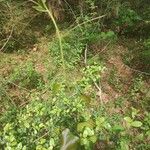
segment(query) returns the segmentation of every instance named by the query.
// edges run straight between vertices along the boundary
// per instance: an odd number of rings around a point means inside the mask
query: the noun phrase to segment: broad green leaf
[[[93,136],[94,134],[94,130],[89,128],[90,127],[87,127],[84,129],[83,136],[85,138],[88,136]]]
[[[115,125],[112,129],[112,131],[119,132],[124,131],[124,128],[120,125]]]
[[[26,146],[23,146],[22,150],[26,150],[27,149]]]
[[[131,123],[133,120],[129,117],[125,117],[124,120],[129,123]]]
[[[41,139],[40,140],[40,144],[43,145],[46,141],[47,140],[43,138]]]
[[[53,138],[51,138],[49,144],[51,145],[49,146],[54,146],[55,144],[55,142]]]
[[[4,132],[5,132],[9,131],[12,127],[11,128],[11,124],[7,123],[4,128]]]
[[[18,150],[22,150],[22,143],[20,142],[17,146],[17,148]]]
[[[96,125],[99,125],[105,122],[105,118],[104,117],[100,117],[96,119]]]
[[[36,150],[48,150],[45,148],[41,145],[37,145],[36,148]]]
[[[104,123],[105,130],[106,129],[108,130],[111,129],[111,125],[108,123]]]
[[[131,126],[136,127],[141,127],[142,126],[142,122],[138,121],[133,121],[131,124]]]
[[[97,139],[97,137],[98,136],[94,135],[89,138],[89,139],[92,143],[96,143]]]
[[[85,130],[83,132],[83,136],[85,139],[88,135],[88,132],[89,131]]]
[[[123,139],[120,143],[120,150],[129,150],[129,146],[127,142],[124,140]]]

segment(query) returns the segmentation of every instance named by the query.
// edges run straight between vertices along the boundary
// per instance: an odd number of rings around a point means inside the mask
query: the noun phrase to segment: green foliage
[[[11,83],[13,87],[13,84],[16,85],[29,89],[33,89],[38,87],[42,82],[42,78],[40,74],[35,70],[33,63],[29,63],[31,62],[28,63],[23,66],[18,66],[18,68],[15,68],[13,72],[10,76],[9,79],[8,78],[10,85]]]
[[[120,83],[121,81],[116,72],[112,71],[109,81],[116,89],[120,96],[116,102],[112,100],[107,103],[102,104],[97,97],[100,95],[105,100],[103,89],[105,85],[100,86],[103,71],[107,73],[107,70],[103,63],[95,61],[91,62],[87,60],[83,67],[82,59],[89,59],[91,52],[90,46],[99,42],[102,44],[115,42],[118,38],[113,30],[108,29],[109,25],[105,24],[104,20],[94,20],[95,17],[105,13],[108,18],[114,16],[115,26],[119,27],[123,32],[127,32],[135,27],[136,23],[141,20],[138,14],[130,7],[124,7],[122,1],[118,0],[111,1],[107,0],[97,1],[99,0],[85,0],[79,11],[77,9],[76,26],[63,32],[59,32],[55,19],[52,15],[55,15],[48,9],[46,0],[33,1],[37,5],[33,7],[40,12],[47,12],[51,18],[55,27],[58,39],[54,38],[49,45],[49,52],[52,58],[44,61],[54,61],[54,67],[47,70],[43,76],[38,72],[33,63],[27,63],[24,65],[20,65],[13,70],[7,78],[0,80],[0,102],[2,102],[0,114],[0,148],[8,150],[35,150],[90,150],[95,149],[95,145],[99,144],[101,149],[114,149],[118,150],[141,149],[149,149],[150,129],[150,114],[145,110],[146,106],[144,104],[144,110],[142,103],[146,102],[147,94],[142,77],[133,79],[133,84],[129,90],[124,96],[121,92],[125,90]],[[12,11],[12,15],[7,14],[5,19],[3,13],[0,13],[0,28],[5,36],[10,32],[10,28],[14,25],[13,33],[13,37],[17,37],[26,38],[22,32],[18,32],[24,23],[33,12],[29,10],[28,14],[25,6],[31,10],[33,5],[24,5],[23,0],[20,3],[22,7],[17,6],[13,9],[13,5],[18,2],[8,1],[7,3],[3,3],[2,10],[4,13],[8,3]],[[14,92],[16,88],[26,90],[29,96],[21,97],[23,103],[19,106],[17,101],[12,101],[7,92],[11,90]],[[12,38],[8,43],[7,48],[16,48],[16,41]],[[149,39],[144,42],[144,48],[147,52],[150,47]],[[63,69],[63,60],[61,55],[63,55],[66,68],[66,78],[62,74]],[[124,108],[133,104],[135,108]],[[117,106],[114,111],[113,104],[114,102]],[[142,56],[148,56],[148,52]],[[20,10],[24,10],[22,14]],[[5,2],[0,0],[0,3]]]
[[[117,38],[114,32],[113,31],[110,31],[106,32],[101,32],[100,36],[102,40],[106,40],[104,41],[109,40],[107,41],[112,40],[113,41],[117,39]]]
[[[37,100],[33,101],[22,110],[18,110],[20,111],[15,115],[15,119],[16,121],[11,122],[11,120],[7,120],[8,123],[4,125],[2,137],[3,146],[7,149],[8,147],[17,148],[21,143],[22,147],[26,147],[29,149],[39,149],[40,147],[44,149],[52,149],[55,145],[59,146],[58,141],[60,143],[59,139],[63,126],[67,126],[67,122],[71,124],[69,126],[72,130],[73,128],[74,123],[77,118],[78,117],[74,117],[78,114],[79,111],[81,113],[80,107],[78,103],[78,102],[69,103],[69,100],[65,99],[58,103],[55,99],[48,102],[44,102]],[[74,105],[74,108],[71,106]],[[15,128],[17,128],[16,132]],[[75,105],[77,104],[78,106]],[[82,110],[83,112],[83,107]]]
[[[138,112],[136,109],[132,108],[132,118],[128,117],[125,117],[124,120],[126,121],[127,125],[128,128],[132,127],[136,127],[137,128],[142,126],[142,122],[135,120],[134,120]]]
[[[99,72],[103,72],[105,68],[105,67],[102,66],[95,63],[94,65],[88,66],[84,69],[83,68],[83,73],[84,75],[81,81],[81,85],[85,88],[86,88],[90,85],[95,82],[95,83],[99,81],[100,79],[100,77]]]
[[[60,142],[59,138],[64,128],[68,128],[76,134],[78,133],[75,130],[78,123],[82,121],[84,113],[87,108],[85,105],[85,103],[81,97],[83,90],[79,91],[78,88],[82,89],[80,82],[73,83],[73,87],[78,90],[71,92],[67,89],[65,84],[63,82],[57,84],[61,85],[56,90],[56,83],[52,84],[51,90],[52,94],[47,101],[42,100],[39,95],[33,95],[29,103],[23,108],[15,110],[15,114],[10,114],[10,118],[7,118],[7,115],[4,115],[3,120],[1,120],[2,124],[1,139],[1,146],[7,149],[12,148],[17,149],[15,148],[26,149],[52,149],[53,147],[60,148]],[[37,78],[36,73],[34,71],[33,66],[28,65],[26,70],[22,72],[21,77],[17,70],[17,72],[13,78],[14,79],[21,79],[22,87],[24,84],[24,77],[27,77],[22,73],[26,73],[32,77]],[[87,75],[87,79],[91,77],[90,71]],[[25,85],[29,84],[25,79]],[[77,94],[68,94],[74,92]],[[97,72],[102,70],[96,69]],[[27,78],[31,80],[30,76]],[[94,74],[92,78],[95,78]],[[66,144],[63,147],[66,147],[67,142]],[[33,83],[33,78],[31,83]],[[98,75],[95,77],[98,78]],[[88,83],[91,84],[93,83]]]
[[[66,64],[66,66],[68,66],[70,68],[77,64],[77,61],[78,63],[81,57],[82,52],[85,46],[85,44],[81,42],[81,39],[77,37],[80,36],[80,32],[78,36],[78,34],[73,34],[73,36],[64,38],[62,42],[62,46],[64,51],[64,56]],[[60,57],[60,52],[58,42],[55,38],[54,42],[50,43],[50,48],[49,46],[50,54],[56,59],[54,60],[57,65],[58,65],[62,64],[61,55]]]
[[[148,39],[144,41],[144,47],[143,51],[140,56],[143,63],[147,65],[150,65],[150,39]]]
[[[90,23],[92,24],[85,25],[85,27],[78,28],[70,33],[69,35],[64,37],[62,42],[62,46],[64,51],[64,56],[66,64],[67,67],[72,68],[78,64],[82,57],[85,51],[87,45],[98,42],[98,41],[105,42],[112,42],[116,41],[117,37],[115,33],[112,31],[104,32],[100,32],[102,31],[98,30],[98,24],[96,23]],[[50,48],[49,46],[50,54],[56,59],[54,60],[57,65],[62,63],[61,61],[58,42],[55,38],[54,41],[50,43]],[[93,29],[92,27],[94,24],[95,28]]]
[[[83,77],[75,81],[67,84],[60,77],[49,85],[45,85],[45,88],[50,85],[50,93],[46,101],[42,96],[42,93],[40,91],[32,94],[29,100],[29,103],[22,107],[11,107],[7,112],[3,114],[0,121],[1,125],[0,136],[0,146],[4,149],[38,149],[36,150],[47,149],[51,150],[54,149],[67,149],[71,147],[73,150],[82,149],[90,150],[94,148],[96,142],[101,141],[107,148],[120,149],[124,149],[135,148],[134,143],[140,143],[136,147],[141,146],[142,148],[146,146],[149,135],[149,114],[144,115],[144,121],[139,116],[141,112],[133,107],[130,114],[122,115],[117,122],[108,112],[102,111],[99,107],[97,108],[89,106],[85,100],[82,95],[89,94],[88,90],[94,88],[93,85],[94,83],[98,83],[101,77],[101,73],[106,68],[100,64],[95,63],[92,65],[87,67],[81,71]],[[140,78],[135,84],[133,89],[135,93],[141,89],[141,82]],[[95,100],[90,97],[91,101],[92,104]],[[95,92],[91,90],[90,93],[95,94]],[[31,70],[34,70],[32,64]],[[60,140],[62,133],[62,141]],[[33,72],[31,76],[35,75]],[[42,89],[45,91],[48,89]]]
[[[144,46],[146,49],[150,49],[150,39],[147,39],[146,41],[145,39]]]
[[[117,26],[121,28],[119,29],[123,31],[120,32],[131,32],[132,29],[133,31],[135,27],[138,22],[142,20],[142,19],[135,11],[130,8],[126,7],[121,7],[119,10],[118,14],[118,18],[116,19],[115,24]]]

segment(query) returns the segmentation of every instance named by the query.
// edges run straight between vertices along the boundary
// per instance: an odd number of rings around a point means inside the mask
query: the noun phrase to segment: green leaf
[[[17,145],[17,149],[20,150],[22,149],[22,143],[21,142]]]
[[[47,140],[43,138],[41,139],[40,140],[40,144],[43,145],[46,141]]]
[[[6,132],[10,130],[11,130],[12,126],[11,128],[11,124],[7,123],[4,128],[4,132]]]
[[[120,143],[120,150],[129,150],[129,146],[127,142],[128,141],[122,140]]]
[[[112,131],[119,132],[124,131],[124,128],[120,125],[115,125],[112,129]]]
[[[62,85],[58,83],[54,83],[52,86],[52,93],[53,91],[55,95],[57,93],[61,90],[62,86]]]
[[[89,139],[92,143],[96,143],[97,139],[97,137],[98,136],[94,135],[89,138]]]
[[[27,149],[26,146],[23,146],[22,150],[26,150]]]
[[[33,6],[34,9],[40,12],[46,12],[46,10],[42,7],[39,5],[37,6]]]
[[[55,144],[55,142],[53,138],[51,138],[49,143],[51,147],[52,145],[52,148]]]
[[[24,122],[24,126],[27,128],[31,127],[30,126],[28,122]]]
[[[104,117],[100,117],[96,119],[96,125],[99,125],[105,122],[105,118]]]
[[[138,113],[140,111],[132,107],[131,110],[132,108],[132,118],[136,118],[135,117]]]
[[[149,139],[150,137],[150,130],[149,129],[146,133],[146,137],[147,135]]]
[[[89,137],[94,135],[94,130],[89,128],[90,127],[86,127],[83,132],[83,136],[84,138]]]
[[[83,135],[83,136],[85,139],[88,135],[88,131],[86,130],[84,130]]]
[[[136,127],[141,127],[142,126],[142,122],[138,121],[133,121],[131,124],[131,126]]]
[[[94,123],[93,120],[89,119],[91,120],[89,120],[86,122],[82,122],[77,125],[77,130],[78,132],[82,132],[85,127],[93,128],[94,127]]]
[[[129,123],[131,123],[133,120],[129,117],[125,117],[124,120]]]
[[[105,123],[104,125],[105,129],[109,130],[110,128],[111,130],[111,125],[109,123]]]

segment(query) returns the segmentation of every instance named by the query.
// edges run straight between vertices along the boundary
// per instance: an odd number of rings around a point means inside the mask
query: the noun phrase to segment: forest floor
[[[121,123],[121,126],[126,127],[126,126],[123,120],[127,116],[133,116],[133,120],[136,114],[138,120],[144,120],[142,123],[147,126],[148,122],[143,118],[146,118],[148,113],[150,109],[149,105],[150,99],[150,82],[149,75],[137,69],[130,67],[126,62],[130,53],[128,45],[126,45],[120,41],[111,45],[107,44],[102,46],[101,43],[90,45],[87,49],[87,53],[89,52],[88,50],[92,51],[92,56],[91,60],[95,61],[100,60],[100,64],[102,63],[105,67],[104,71],[100,74],[100,80],[98,84],[94,84],[94,81],[89,89],[87,85],[87,89],[80,95],[83,100],[86,101],[87,107],[94,110],[104,116],[108,118],[109,122],[116,124],[114,125]],[[0,78],[2,82],[0,82],[1,93],[0,93],[2,97],[0,107],[0,116],[6,113],[9,108],[13,108],[12,105],[16,106],[16,111],[21,111],[26,109],[32,100],[32,95],[39,95],[39,99],[46,101],[51,100],[51,99],[55,93],[52,88],[57,91],[60,87],[59,82],[63,82],[62,73],[62,69],[54,65],[53,60],[49,51],[49,43],[50,41],[46,38],[42,38],[39,43],[36,44],[30,48],[26,51],[21,51],[10,53],[0,53]],[[84,63],[80,62],[81,64],[71,70],[66,70],[67,77],[66,84],[70,86],[69,88],[76,88],[73,83],[76,81],[81,80],[81,71]],[[106,142],[97,141],[95,145],[95,150],[103,150],[102,145],[109,146],[111,147],[113,142],[105,143]],[[136,140],[140,137],[138,133],[141,130],[132,129],[132,136],[136,135]],[[64,91],[66,97],[70,96],[74,100],[73,94],[74,90],[71,89],[68,93]],[[149,147],[148,142],[149,144],[149,137],[141,142],[144,146]],[[127,136],[131,133],[127,128]],[[30,63],[32,63],[34,67],[30,67]],[[146,135],[148,132],[146,127]],[[142,132],[140,136],[144,136]],[[84,58],[80,61],[85,61]],[[135,121],[137,123],[141,123],[141,122]],[[34,86],[34,82],[39,84],[35,84]]]
[[[147,77],[146,79],[140,78],[144,76],[145,76],[144,72],[134,69],[125,64],[124,60],[124,56],[129,53],[128,47],[124,46],[120,41],[120,44],[116,44],[111,47],[107,47],[101,48],[98,44],[93,46],[92,45],[93,51],[96,51],[96,57],[98,54],[98,56],[103,58],[103,62],[105,65],[107,69],[106,70],[102,75],[101,80],[101,96],[103,103],[112,103],[114,100],[114,103],[124,103],[123,106],[125,107],[119,109],[111,108],[113,109],[109,111],[113,111],[115,113],[122,113],[127,109],[130,107],[131,103],[129,102],[130,100],[131,89],[132,89],[136,81],[137,80],[142,83],[142,87],[138,87],[143,89],[137,91],[137,99],[140,99],[145,96],[150,98],[150,92],[149,90],[143,93],[141,90],[145,91],[145,89],[149,89],[150,87],[150,81]],[[50,56],[48,50],[48,39],[44,38],[42,38],[40,43],[35,44],[35,45],[25,52],[5,53],[0,53],[0,76],[4,78],[7,78],[13,71],[16,67],[17,66],[23,66],[27,62],[31,62],[34,64],[35,68],[38,73],[42,74],[44,80],[45,77],[44,77],[46,73],[49,69],[53,68],[53,64]],[[11,88],[7,89],[7,93],[9,93],[9,97],[14,101],[20,105],[24,105],[24,100],[22,103],[22,97],[26,97],[28,94],[28,90],[24,88],[18,86],[18,89],[17,86],[15,88]],[[95,92],[99,97],[99,91],[95,91]],[[37,91],[36,90],[32,90],[32,93]],[[98,100],[95,105],[97,105],[97,102],[100,103]],[[71,71],[70,76],[72,73]]]

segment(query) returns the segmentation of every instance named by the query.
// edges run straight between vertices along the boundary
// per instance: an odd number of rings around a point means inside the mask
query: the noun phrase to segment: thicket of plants
[[[47,70],[44,75],[38,72],[33,62],[28,62],[18,65],[8,75],[0,77],[0,140],[0,148],[8,150],[55,150],[59,149],[64,150],[86,150],[98,149],[107,150],[111,149],[118,150],[126,150],[133,149],[146,150],[150,149],[150,124],[149,101],[149,89],[145,87],[143,79],[146,76],[137,76],[133,81],[124,97],[120,97],[115,101],[105,103],[101,96],[101,81],[103,78],[103,73],[107,72],[107,67],[104,60],[108,58],[97,57],[96,52],[92,49],[92,45],[99,44],[100,49],[106,46],[110,48],[122,39],[133,38],[137,41],[136,48],[131,50],[133,58],[125,59],[126,64],[136,69],[140,72],[144,72],[144,75],[149,76],[150,50],[150,35],[148,35],[149,29],[150,10],[148,6],[149,0],[126,1],[120,0],[86,0],[82,1],[70,0],[52,0],[54,1],[38,0],[20,1],[2,0],[0,3],[0,49],[1,53],[17,53],[17,51],[24,50],[26,54],[31,47],[43,36],[50,38],[48,56],[50,59],[44,61]],[[18,89],[20,96],[16,99],[10,96],[10,89],[14,90]],[[118,108],[122,110],[126,107],[125,111],[111,114],[112,106],[114,109]],[[116,87],[118,83],[114,80]]]

